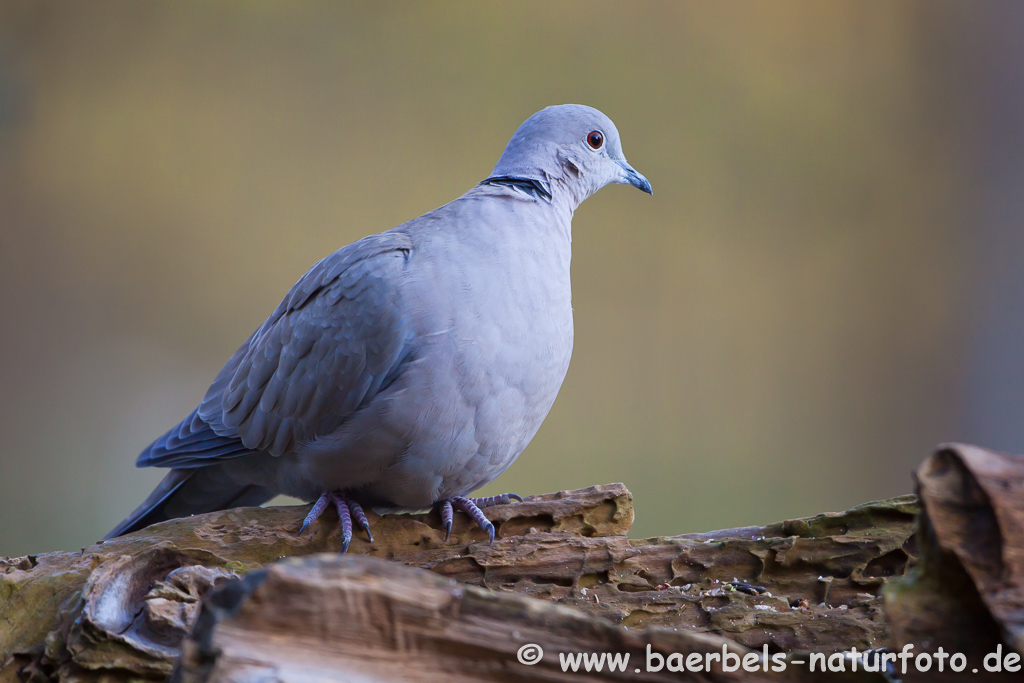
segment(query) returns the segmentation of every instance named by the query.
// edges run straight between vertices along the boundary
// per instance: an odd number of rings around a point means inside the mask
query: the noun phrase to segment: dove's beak
[[[620,183],[625,184],[629,184],[653,196],[651,184],[645,177],[633,168],[623,159],[621,160],[615,160],[615,162],[622,170],[623,174]]]

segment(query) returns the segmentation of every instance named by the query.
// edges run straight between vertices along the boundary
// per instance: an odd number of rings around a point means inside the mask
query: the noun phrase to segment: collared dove
[[[450,534],[453,508],[463,510],[493,537],[494,529],[478,508],[520,498],[512,494],[473,500],[468,494],[498,477],[525,449],[551,408],[568,368],[573,344],[570,274],[571,219],[579,204],[608,183],[629,184],[651,194],[651,184],[626,162],[613,121],[595,109],[580,105],[551,106],[531,116],[515,132],[490,176],[454,201],[395,228],[351,243],[316,264],[295,284],[278,307],[229,359],[195,410],[141,453],[136,466],[170,468],[168,475],[139,507],[106,537],[122,535],[163,520],[245,505],[260,505],[279,493],[314,502],[303,529],[333,503],[342,524],[343,552],[351,541],[353,520],[370,533],[362,505],[393,509],[437,509]]]

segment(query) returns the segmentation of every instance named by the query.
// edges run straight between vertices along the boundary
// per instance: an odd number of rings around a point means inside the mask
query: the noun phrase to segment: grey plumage
[[[624,161],[615,125],[599,111],[579,105],[564,105],[539,111],[516,131],[491,175],[462,197],[405,224],[347,245],[312,267],[225,365],[194,412],[140,454],[137,465],[172,468],[165,480],[137,510],[108,535],[113,537],[168,518],[246,504],[260,504],[279,492],[312,501],[325,491],[340,491],[369,505],[420,509],[479,488],[502,473],[526,447],[550,409],[568,368],[573,339],[569,270],[572,215],[578,204],[609,182],[628,183],[650,193],[650,184]]]

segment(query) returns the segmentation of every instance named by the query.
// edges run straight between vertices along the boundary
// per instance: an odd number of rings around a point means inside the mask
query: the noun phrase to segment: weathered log
[[[652,628],[721,635],[752,649],[767,645],[774,651],[863,649],[887,643],[888,631],[877,592],[887,579],[902,574],[914,558],[911,537],[916,504],[910,496],[789,522],[709,533],[635,540],[626,537],[633,515],[631,494],[620,484],[527,498],[525,502],[486,509],[498,532],[494,545],[464,517],[458,516],[452,538],[446,543],[436,515],[370,515],[376,541],[371,545],[357,535],[350,550],[426,569],[483,589],[540,598],[635,631]],[[166,677],[175,667],[181,642],[197,616],[201,598],[210,588],[284,558],[338,550],[340,542],[337,524],[326,516],[303,537],[296,532],[308,507],[238,509],[162,523],[132,535],[87,547],[78,553],[57,553],[0,561],[0,675],[11,680],[17,670],[40,679],[86,680]]]
[[[575,610],[510,593],[471,586],[422,570],[364,557],[320,555],[277,563],[213,595],[194,635],[185,645],[177,683],[306,679],[372,682],[467,683],[474,681],[559,681],[579,679],[579,674],[562,671],[560,664],[567,655],[614,653],[618,660],[601,660],[600,670],[589,673],[588,679],[605,681],[635,679],[638,669],[650,681],[742,681],[781,680],[762,665],[760,655],[721,637],[662,628],[625,629]],[[666,667],[647,673],[648,651],[671,659],[674,668],[688,656],[696,657],[702,670],[713,655],[710,669],[688,677]],[[746,657],[749,670],[722,672],[721,658],[727,652],[736,657],[730,668]]]
[[[918,533],[921,561],[905,577],[890,583],[884,590],[886,612],[892,624],[894,647],[914,646],[914,653],[957,652],[965,655],[969,663],[967,671],[985,675],[984,657],[1001,650],[1004,659],[1014,653],[1019,667],[1024,651],[1024,457],[1002,454],[967,445],[953,444],[941,448],[915,472],[921,504]],[[922,675],[910,668],[906,680],[946,680],[934,670]],[[1004,667],[1004,673],[1016,681],[1022,677],[1023,665],[1015,672]],[[964,680],[953,675],[949,680]]]

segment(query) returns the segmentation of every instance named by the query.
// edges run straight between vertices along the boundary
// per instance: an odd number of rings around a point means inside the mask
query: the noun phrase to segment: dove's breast
[[[294,466],[278,467],[278,489],[294,495],[316,498],[317,490],[347,490],[369,504],[422,508],[450,496],[467,494],[499,476],[528,445],[550,410],[567,371],[574,342],[569,272],[571,212],[558,213],[551,205],[516,200],[479,202],[468,196],[396,229],[408,232],[413,244],[401,282],[398,307],[413,331],[398,377],[332,434],[324,436],[283,458]]]
[[[474,214],[472,202],[458,221],[442,222],[412,257],[430,261],[409,284],[409,306],[416,316],[417,338],[416,358],[402,378],[408,383],[406,406],[395,414],[416,433],[409,438],[412,444],[401,465],[405,470],[401,479],[430,482],[439,487],[432,500],[465,494],[491,481],[509,466],[533,438],[551,408],[569,366],[574,338],[571,301],[569,218],[556,212],[548,205],[511,201],[483,203],[486,210]]]

